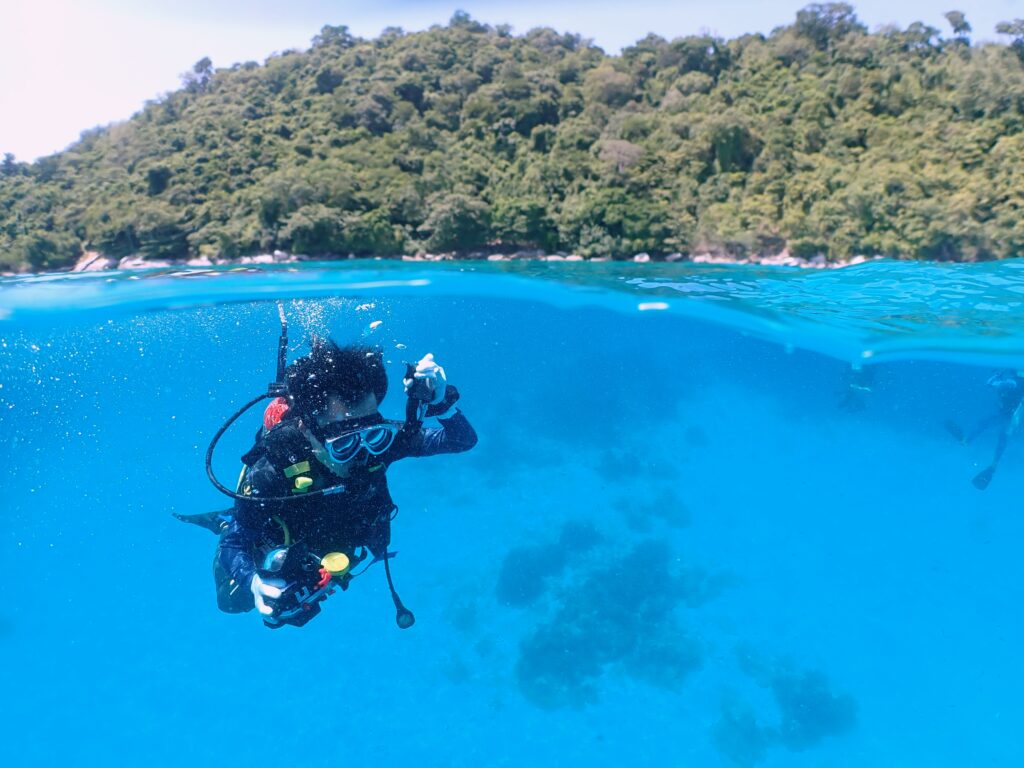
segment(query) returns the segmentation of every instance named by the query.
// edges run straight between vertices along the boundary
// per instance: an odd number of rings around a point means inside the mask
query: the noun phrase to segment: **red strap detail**
[[[269,404],[265,410],[263,418],[263,425],[265,430],[269,430],[279,423],[289,408],[287,400],[282,397],[277,397]]]
[[[319,589],[324,587],[330,582],[332,578],[332,574],[324,568],[322,566],[320,570],[321,576],[319,581],[315,586]]]

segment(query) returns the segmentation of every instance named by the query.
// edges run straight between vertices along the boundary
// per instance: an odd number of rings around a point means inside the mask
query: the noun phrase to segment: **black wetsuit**
[[[241,492],[255,501],[236,501],[233,520],[221,537],[214,569],[218,572],[218,603],[223,610],[244,611],[254,607],[249,585],[256,566],[254,559],[261,550],[289,543],[304,543],[310,550],[321,555],[334,551],[353,555],[358,548],[365,548],[377,557],[383,557],[390,540],[390,521],[396,508],[387,486],[386,469],[400,459],[466,451],[475,445],[478,437],[468,421],[457,408],[452,417],[440,420],[440,428],[408,427],[399,432],[388,450],[377,456],[357,456],[345,478],[340,478],[314,456],[312,447],[293,419],[272,428],[243,459],[249,468],[240,485]],[[258,497],[288,497],[290,501],[258,502]],[[332,492],[303,499],[303,495],[330,487]]]
[[[1024,400],[1024,378],[1014,373],[1007,373],[990,379],[989,384],[998,391],[1000,412],[1011,417]]]

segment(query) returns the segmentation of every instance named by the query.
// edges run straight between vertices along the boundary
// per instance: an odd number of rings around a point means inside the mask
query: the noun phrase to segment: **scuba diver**
[[[955,423],[951,421],[946,422],[946,428],[955,439],[963,445],[967,445],[991,427],[1001,426],[994,455],[990,465],[976,475],[971,482],[979,490],[985,490],[990,483],[1006,448],[1008,440],[1017,430],[1024,415],[1024,371],[1004,370],[993,374],[986,383],[996,391],[999,401],[998,410],[978,423],[974,430],[967,434]]]
[[[320,603],[337,588],[346,590],[352,578],[382,560],[400,628],[410,628],[416,619],[402,603],[392,581],[390,563],[391,522],[398,510],[389,493],[386,472],[393,462],[406,458],[467,451],[477,443],[475,431],[456,405],[460,395],[430,353],[408,368],[403,382],[408,397],[405,422],[387,421],[378,410],[389,385],[380,349],[358,345],[340,347],[331,340],[315,339],[309,354],[284,367],[286,328],[282,311],[282,342],[279,350],[278,379],[265,394],[247,404],[220,429],[207,452],[207,472],[217,488],[236,500],[231,510],[176,517],[220,534],[214,565],[218,606],[225,612],[245,612],[256,608],[267,627],[301,626],[320,613]],[[235,492],[225,487],[214,477],[210,461],[218,439],[247,408],[273,395],[254,445],[242,458],[244,467]],[[424,427],[423,418],[437,418],[439,427]],[[373,559],[357,573],[353,569],[370,555]]]

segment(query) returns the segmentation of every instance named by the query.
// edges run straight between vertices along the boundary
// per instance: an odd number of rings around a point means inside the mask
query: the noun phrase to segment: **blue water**
[[[447,766],[1018,766],[1024,763],[1023,560],[1024,439],[1012,441],[986,492],[970,481],[993,458],[995,432],[959,446],[943,426],[950,420],[969,428],[997,408],[986,379],[998,368],[1024,368],[1024,264],[936,265],[879,262],[830,272],[650,264],[433,265],[366,263],[179,273],[38,276],[0,279],[0,458],[4,468],[0,645],[5,663],[0,766],[353,764]],[[481,440],[471,453],[400,462],[388,474],[400,512],[394,527],[396,585],[419,620],[408,632],[397,629],[383,574],[371,569],[303,629],[266,630],[254,615],[221,615],[215,606],[210,567],[215,537],[170,516],[226,506],[202,469],[206,447],[222,421],[272,380],[278,331],[275,298],[284,301],[295,358],[311,332],[384,345],[392,383],[384,414],[401,419],[403,362],[432,352],[445,367]],[[215,470],[232,481],[259,418],[251,412],[217,449]]]

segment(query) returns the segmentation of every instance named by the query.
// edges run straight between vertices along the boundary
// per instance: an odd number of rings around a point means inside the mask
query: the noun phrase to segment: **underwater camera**
[[[320,612],[320,603],[333,593],[335,586],[347,587],[349,559],[344,553],[330,553],[322,558],[312,553],[302,542],[287,548],[274,548],[264,556],[263,566],[259,571],[260,577],[283,580],[285,585],[279,598],[265,600],[274,613],[264,619],[266,625],[274,628],[289,624],[296,626],[303,626]]]

